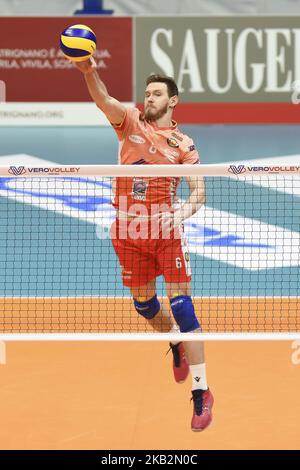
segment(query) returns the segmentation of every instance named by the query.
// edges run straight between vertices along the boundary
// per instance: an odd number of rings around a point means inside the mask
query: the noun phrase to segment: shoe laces
[[[179,346],[181,343],[182,342],[175,344],[169,343],[170,347],[166,354],[166,355],[171,351],[172,351],[174,360],[175,367],[180,367],[180,359]]]
[[[191,402],[193,399],[194,404],[195,412],[198,416],[202,414],[203,408],[203,395],[204,391],[200,389],[198,391],[198,389],[192,391],[192,395]]]

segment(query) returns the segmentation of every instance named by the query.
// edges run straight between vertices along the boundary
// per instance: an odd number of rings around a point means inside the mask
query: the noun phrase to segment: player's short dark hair
[[[168,93],[169,98],[174,96],[178,96],[179,94],[177,85],[174,79],[171,77],[166,76],[158,74],[152,74],[147,78],[146,83],[147,87],[150,83],[160,82],[158,83],[164,83],[167,85]]]

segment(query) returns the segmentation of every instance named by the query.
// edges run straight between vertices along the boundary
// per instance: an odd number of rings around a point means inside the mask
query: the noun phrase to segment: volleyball
[[[76,24],[68,27],[62,32],[60,40],[60,47],[65,56],[70,60],[78,62],[86,60],[95,52],[96,48],[96,36],[92,29],[85,25],[80,24]]]

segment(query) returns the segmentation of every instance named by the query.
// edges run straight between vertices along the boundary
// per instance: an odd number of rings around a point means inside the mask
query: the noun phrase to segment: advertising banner
[[[4,82],[0,80],[0,103],[2,103],[6,101],[6,91],[5,82]]]
[[[83,77],[63,55],[59,47],[60,34],[68,25],[85,23],[95,31],[97,38],[97,49],[95,56],[98,70],[109,91],[110,95],[125,103],[135,102],[142,107],[146,77],[153,72],[173,76],[178,84],[180,95],[180,104],[176,107],[175,119],[183,123],[300,123],[300,17],[138,17],[134,19],[126,17],[34,17],[0,17],[0,125],[108,125],[107,120],[91,102]]]
[[[0,125],[29,125],[26,117],[30,111],[30,102],[34,105],[32,109],[35,125],[49,125],[49,120],[54,124],[76,124],[76,116],[70,116],[69,107],[65,107],[63,103],[86,103],[91,101],[89,94],[82,75],[69,60],[65,58],[60,49],[59,44],[61,32],[71,24],[87,24],[95,32],[97,39],[97,50],[94,56],[98,70],[112,96],[123,102],[133,102],[132,91],[132,18],[81,17],[22,17],[1,17],[0,22],[0,85],[0,102],[4,100],[4,90],[6,90],[6,103],[0,105]],[[99,113],[94,112],[95,119],[89,119],[84,121],[96,124]],[[79,126],[82,121],[79,112],[77,122]],[[53,108],[57,114],[57,120],[53,114]]]
[[[300,89],[300,17],[290,17],[139,17],[136,21],[136,99],[140,104],[143,100],[146,76],[152,73],[161,73],[174,77],[179,87],[181,103],[177,111],[177,117],[186,122],[300,122],[300,107],[295,105],[299,100],[296,95]]]

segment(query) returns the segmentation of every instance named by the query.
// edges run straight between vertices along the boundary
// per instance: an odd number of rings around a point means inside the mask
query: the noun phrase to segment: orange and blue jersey
[[[195,148],[193,140],[184,134],[179,130],[175,121],[172,121],[171,127],[158,127],[154,122],[150,122],[144,119],[140,111],[136,108],[127,108],[126,114],[122,123],[117,126],[113,126],[117,134],[119,141],[119,148],[118,163],[127,165],[154,164],[196,164],[200,161],[198,152]],[[114,183],[114,205],[118,210],[119,206],[119,196],[126,197],[127,207],[130,211],[130,206],[135,203],[143,203],[149,211],[158,204],[165,204],[171,207],[175,201],[177,187],[181,178],[169,177],[138,177],[126,178],[118,177]]]

